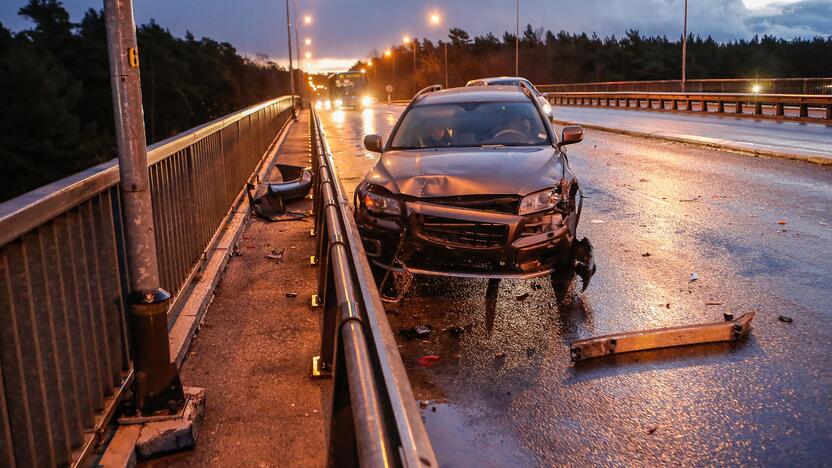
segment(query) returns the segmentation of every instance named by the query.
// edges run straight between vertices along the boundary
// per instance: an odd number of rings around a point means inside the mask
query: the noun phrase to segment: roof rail
[[[519,80],[517,86],[521,88],[526,95],[531,98],[533,95],[532,91],[527,85],[525,81]]]
[[[431,92],[438,91],[443,89],[443,86],[440,84],[435,84],[424,88],[415,94],[414,99],[413,97],[414,100],[419,97],[423,95]]]

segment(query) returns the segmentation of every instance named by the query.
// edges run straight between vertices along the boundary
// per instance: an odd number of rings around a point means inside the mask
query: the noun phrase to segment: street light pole
[[[167,312],[171,295],[161,288],[149,177],[136,30],[133,13],[132,0],[104,0],[104,11],[114,115],[118,152],[121,200],[123,205],[128,285],[128,304],[130,316],[131,353],[135,375],[133,396],[135,408],[140,415],[147,416],[175,410],[184,404],[184,394],[176,366],[170,359],[167,319]]]
[[[688,4],[687,0],[685,0],[684,5],[684,18],[683,33],[682,56],[682,63],[681,82],[681,86],[682,92],[686,92],[686,55],[687,33],[687,16],[688,10],[687,6]]]
[[[293,120],[297,121],[297,116],[295,112],[294,100],[295,94],[295,83],[293,69],[292,44],[292,39],[291,20],[289,8],[289,0],[285,0],[286,12],[287,28],[289,63],[289,68],[290,82],[292,101],[291,111]]]
[[[520,0],[516,0],[516,27],[515,50],[515,76],[519,76],[519,6]]]
[[[448,44],[446,41],[444,44],[444,55],[445,73],[444,86],[447,90],[448,86]]]
[[[304,81],[302,60],[302,56],[300,50],[299,31],[297,9],[296,1],[293,0],[294,16],[294,22],[295,44],[296,51],[298,63],[299,78],[298,91],[299,99],[303,100]]]
[[[416,91],[416,44],[415,37],[412,41],[413,53],[413,81],[412,85],[413,91],[413,95],[415,95]]]

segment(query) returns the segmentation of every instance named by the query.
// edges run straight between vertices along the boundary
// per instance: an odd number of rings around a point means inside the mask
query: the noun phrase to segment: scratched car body
[[[577,273],[582,277],[585,288],[595,270],[591,246],[586,239],[576,240],[581,208],[580,188],[562,146],[581,141],[581,127],[567,127],[559,140],[540,105],[528,90],[513,86],[470,87],[439,90],[437,86],[420,91],[403,112],[385,145],[379,135],[366,135],[364,141],[367,150],[382,154],[355,191],[355,216],[368,256],[377,272],[406,270],[416,274],[493,278],[528,278],[551,274],[554,279],[568,281]]]

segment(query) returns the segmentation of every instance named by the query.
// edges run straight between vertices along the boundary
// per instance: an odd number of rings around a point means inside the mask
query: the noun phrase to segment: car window
[[[481,102],[417,105],[408,110],[391,140],[391,149],[414,149],[452,147],[467,147],[489,145],[522,146],[548,145],[552,143],[545,128],[543,119],[535,105],[528,101],[520,102]]]

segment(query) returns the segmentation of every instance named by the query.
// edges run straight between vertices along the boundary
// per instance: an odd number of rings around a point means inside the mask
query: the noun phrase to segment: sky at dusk
[[[355,61],[401,40],[404,35],[435,39],[445,38],[448,27],[461,27],[473,35],[494,32],[497,37],[515,28],[515,0],[295,0],[299,17],[310,15],[314,19],[310,25],[300,25],[301,42],[311,38],[312,45],[301,48],[313,55],[307,64],[312,71],[345,68]],[[204,36],[231,43],[245,55],[265,54],[284,64],[286,57],[285,2],[280,0],[133,0],[137,22],[145,23],[152,19],[180,37],[188,30],[198,37]],[[719,40],[748,38],[756,34],[768,34],[788,38],[832,35],[832,0],[689,0],[689,32],[705,37],[709,35]],[[520,0],[521,29],[527,23],[544,30],[592,33],[621,36],[629,28],[649,35],[661,34],[675,39],[681,35],[684,0]],[[1,0],[0,5],[0,22],[13,31],[31,26],[16,13],[27,0]],[[102,8],[102,0],[63,0],[73,19],[78,22],[87,8]],[[430,12],[438,12],[443,20],[440,26],[432,27],[427,23]]]

